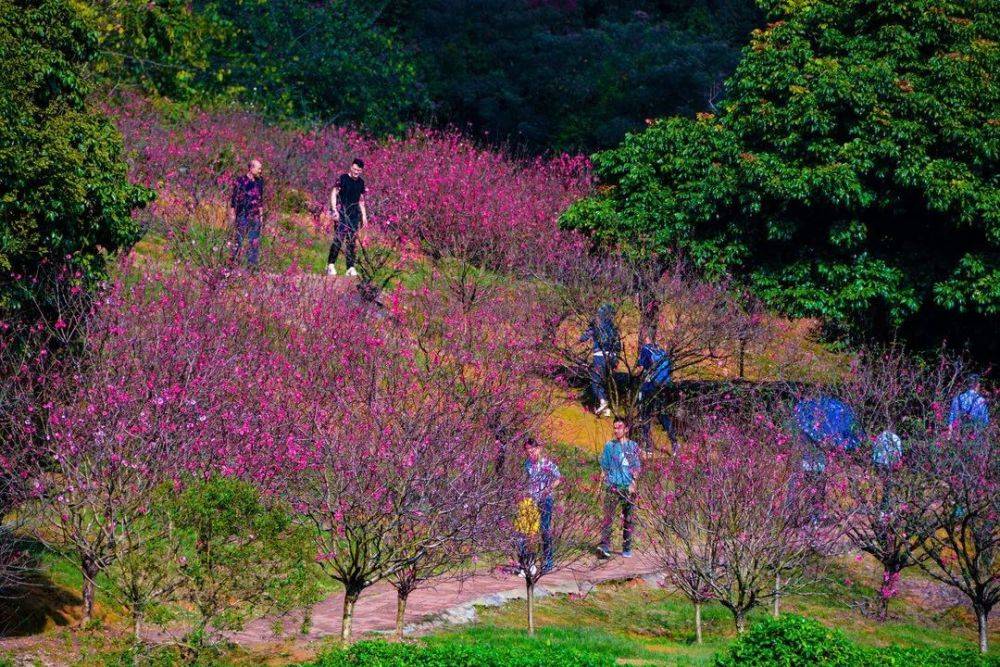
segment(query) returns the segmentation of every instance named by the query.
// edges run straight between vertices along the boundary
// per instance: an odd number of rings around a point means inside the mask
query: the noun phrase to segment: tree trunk
[[[780,573],[777,573],[775,579],[775,584],[773,604],[772,614],[774,618],[778,618],[780,614],[781,581]]]
[[[313,605],[305,606],[300,627],[300,635],[307,635],[311,632],[312,622]]]
[[[886,597],[880,592],[876,594],[875,605],[875,610],[876,620],[880,623],[885,622],[888,614],[887,610],[889,602],[889,598]]]
[[[529,636],[534,636],[535,632],[534,609],[534,584],[529,582],[527,585],[527,605],[528,627],[528,632]]]
[[[702,630],[702,618],[701,616],[702,606],[700,602],[694,602],[695,612],[696,641],[699,645],[703,643]]]
[[[738,379],[743,380],[745,377],[745,359],[746,341],[740,339],[738,353]]]
[[[350,640],[351,636],[353,619],[355,604],[360,594],[349,589],[345,594],[342,621],[341,642],[346,645]]]
[[[397,591],[396,633],[397,639],[402,640],[404,636],[404,622],[406,605],[409,592],[400,591]]]
[[[92,559],[88,557],[84,557],[81,563],[81,567],[83,578],[82,592],[84,611],[84,623],[90,622],[93,618],[96,584],[95,586],[96,577],[99,571],[96,565]]]
[[[733,612],[735,624],[738,635],[742,635],[746,632],[747,626],[745,611],[735,611]]]
[[[132,613],[132,632],[134,641],[138,643],[141,639],[141,628],[143,616],[142,612],[133,610]]]
[[[988,612],[984,609],[977,609],[976,611],[979,635],[979,646],[981,653],[987,653],[988,649]]]

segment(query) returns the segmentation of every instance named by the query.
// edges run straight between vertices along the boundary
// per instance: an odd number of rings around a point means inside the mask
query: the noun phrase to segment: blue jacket
[[[978,430],[984,428],[989,425],[989,412],[985,399],[975,389],[970,389],[965,392],[954,397],[952,401],[948,420],[949,426],[962,425],[969,425]]]
[[[802,433],[811,442],[822,447],[834,446],[843,448],[849,451],[855,449],[860,443],[862,434],[852,409],[837,398],[822,396],[815,399],[800,400],[794,407],[795,418]]]
[[[641,472],[641,462],[637,443],[631,440],[622,443],[614,438],[605,444],[600,460],[600,466],[606,477],[607,486],[622,487],[628,487],[635,481],[635,477]]]
[[[639,354],[638,365],[643,368],[645,375],[644,381],[640,391],[645,395],[653,393],[655,389],[665,387],[671,382],[672,365],[670,357],[664,350],[654,343],[649,343],[642,346]]]

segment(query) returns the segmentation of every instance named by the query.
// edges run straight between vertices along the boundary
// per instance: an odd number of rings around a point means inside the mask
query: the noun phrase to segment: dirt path
[[[461,582],[443,582],[433,587],[411,593],[407,609],[407,634],[419,634],[446,623],[462,623],[474,620],[476,606],[497,606],[514,599],[525,598],[523,579],[510,575],[483,572]],[[656,565],[649,556],[637,553],[632,559],[625,559],[618,556],[606,562],[590,558],[571,567],[557,570],[542,579],[535,595],[541,597],[550,594],[586,594],[596,585],[603,582],[656,577]],[[365,591],[357,603],[354,621],[354,637],[358,639],[363,633],[395,630],[396,600],[395,590],[388,583],[382,582]],[[297,634],[300,639],[311,640],[340,633],[343,596],[338,593],[327,598],[313,607],[311,628],[308,635]],[[274,619],[265,618],[251,623],[244,631],[232,635],[231,639],[243,645],[250,645],[275,642]],[[292,635],[299,632],[302,616],[297,614],[284,620],[285,633]]]

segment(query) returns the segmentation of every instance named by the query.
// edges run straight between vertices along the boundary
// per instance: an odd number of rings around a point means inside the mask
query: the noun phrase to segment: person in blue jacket
[[[613,424],[615,438],[606,443],[599,461],[601,470],[601,480],[604,486],[604,511],[598,555],[603,558],[609,558],[614,517],[618,507],[622,507],[623,521],[623,547],[622,556],[628,558],[632,556],[633,519],[637,478],[642,467],[638,444],[628,438],[628,425],[620,419]]]
[[[974,374],[969,377],[966,391],[955,396],[951,403],[948,420],[948,435],[952,436],[956,433],[977,434],[984,430],[989,424],[989,410],[985,399],[980,392],[980,375]]]
[[[652,420],[656,418],[667,435],[670,441],[672,452],[676,453],[676,439],[673,424],[666,410],[666,393],[671,381],[672,361],[668,353],[655,343],[651,335],[645,334],[640,352],[637,365],[643,374],[643,380],[637,399],[640,422],[641,443],[647,452],[652,450],[651,428]]]
[[[823,475],[828,462],[827,453],[838,448],[844,451],[852,451],[859,447],[863,434],[852,409],[842,401],[830,396],[820,396],[816,398],[800,400],[794,407],[794,416],[801,434],[802,446],[802,458],[801,465],[804,476],[802,483],[810,487],[814,487],[816,505],[812,514],[812,522],[818,522],[822,517],[822,507],[826,501],[826,490]]]
[[[812,399],[803,399],[794,406],[795,418],[804,440],[803,468],[809,472],[821,473],[826,467],[826,450],[833,448],[841,448],[846,451],[852,451],[861,444],[861,431],[853,410],[841,400],[828,396],[822,396]]]
[[[614,322],[615,309],[611,304],[603,304],[598,308],[597,316],[591,325],[580,337],[580,342],[592,341],[591,389],[598,403],[595,413],[601,416],[611,416],[607,394],[606,385],[615,367],[622,348],[620,333]]]

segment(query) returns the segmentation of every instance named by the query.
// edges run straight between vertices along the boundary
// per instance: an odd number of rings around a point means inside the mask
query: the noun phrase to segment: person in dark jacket
[[[230,261],[234,261],[242,254],[243,244],[247,243],[247,264],[254,268],[258,263],[260,242],[263,224],[263,209],[264,181],[262,177],[262,163],[256,159],[249,161],[247,173],[235,179],[230,200],[230,205],[235,232],[235,242]]]
[[[611,304],[603,304],[598,308],[597,316],[591,325],[580,337],[580,342],[591,341],[593,346],[592,353],[591,384],[592,391],[599,404],[594,412],[602,417],[611,415],[606,389],[606,384],[617,363],[622,347],[620,333],[614,322],[615,309]]]

